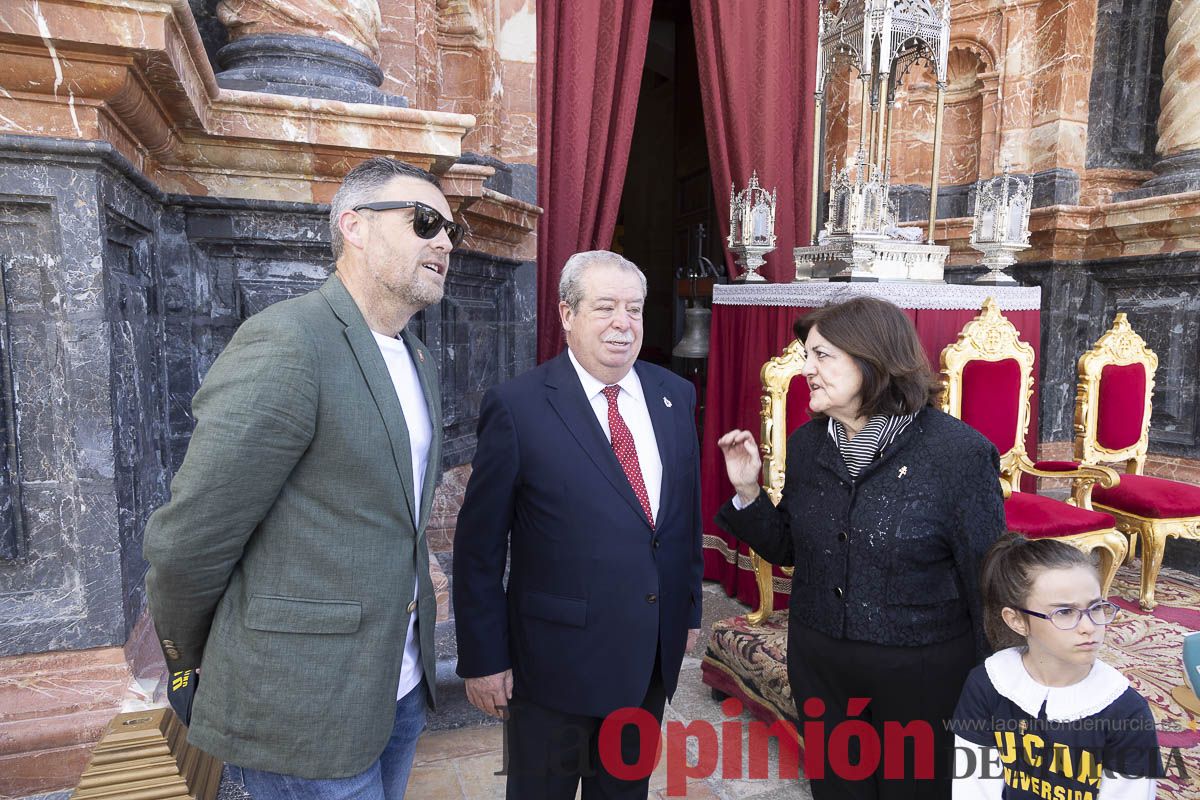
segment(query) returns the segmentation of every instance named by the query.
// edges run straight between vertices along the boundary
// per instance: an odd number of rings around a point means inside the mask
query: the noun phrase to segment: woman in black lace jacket
[[[943,722],[951,717],[968,671],[988,653],[983,630],[978,581],[981,558],[1005,528],[997,451],[979,432],[930,406],[936,385],[912,322],[898,307],[878,299],[858,298],[811,312],[796,323],[795,333],[805,344],[806,360],[802,373],[809,386],[811,420],[789,436],[782,501],[775,507],[758,485],[762,462],[752,433],[734,429],[718,440],[736,496],[719,510],[716,522],[774,564],[794,566],[789,608],[788,674],[801,723],[823,722],[822,778],[808,770],[814,799],[926,800],[950,797],[949,769],[952,741]],[[836,729],[847,719],[866,721],[877,731],[882,753],[861,740],[862,724]],[[906,746],[899,747],[898,727],[915,722]]]

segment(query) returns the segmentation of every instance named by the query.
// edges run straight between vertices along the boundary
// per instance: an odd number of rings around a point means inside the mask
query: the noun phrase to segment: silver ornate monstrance
[[[811,215],[812,246],[795,248],[796,280],[827,278],[834,280],[941,280],[949,248],[933,244],[949,39],[949,0],[942,0],[936,9],[932,0],[840,0],[832,0],[819,14]],[[897,88],[906,71],[919,61],[927,62],[936,74],[937,93],[927,242],[921,244],[919,231],[897,227],[894,209],[889,198],[891,118]],[[834,67],[845,63],[857,70],[862,87],[858,145],[852,160],[839,171],[835,160],[829,182],[828,217],[823,229],[818,229],[823,157],[825,148],[824,106],[825,88]]]
[[[737,262],[744,270],[735,280],[739,282],[765,282],[765,278],[756,272],[765,262],[764,256],[776,248],[775,223],[777,200],[777,191],[768,192],[760,186],[755,169],[746,189],[741,192],[736,191],[735,185],[731,183],[729,235],[727,242],[730,251],[737,254]]]
[[[1028,224],[1032,201],[1032,177],[1012,174],[1006,164],[1002,174],[986,181],[981,180],[976,183],[975,215],[969,242],[972,247],[983,254],[983,263],[989,271],[973,282],[992,285],[1010,285],[1018,282],[1002,271],[1016,262],[1016,254],[1030,246]]]

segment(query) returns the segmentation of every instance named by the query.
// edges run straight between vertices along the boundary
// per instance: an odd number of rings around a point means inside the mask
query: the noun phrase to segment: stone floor
[[[498,774],[502,764],[502,743],[499,726],[492,725],[428,733],[420,742],[408,795],[415,800],[434,798],[450,800],[480,800],[504,797],[504,777]],[[668,760],[664,757],[651,777],[649,798],[683,797],[719,800],[811,798],[807,785],[801,780],[781,780],[776,776],[777,754],[773,749],[768,761],[773,777],[755,780],[732,780],[716,775],[703,779],[686,780],[683,769],[676,779],[683,791],[668,795]],[[727,720],[700,681],[699,659],[689,658],[681,674],[681,685],[672,704],[667,709],[664,722],[669,725],[673,721],[685,723],[700,719],[710,721],[716,726]],[[693,740],[688,748],[688,764],[697,764],[697,749]]]
[[[428,730],[420,740],[407,795],[408,800],[487,800],[504,797],[501,726],[466,703],[462,681],[454,673],[453,624],[449,623],[438,626],[438,671],[439,711],[430,717]],[[670,796],[712,800],[801,800],[812,797],[804,780],[782,780],[777,777],[778,754],[773,744],[768,760],[771,777],[763,779],[724,779],[719,775],[686,781],[685,793],[668,795],[667,759],[665,755],[651,778],[651,800]],[[703,637],[684,662],[676,695],[666,710],[664,724],[705,720],[717,727],[728,720],[700,678],[700,661],[706,642]],[[703,630],[707,631],[715,620],[746,612],[743,606],[727,596],[717,583],[705,583]],[[218,800],[253,800],[239,783],[235,770],[228,770]],[[688,764],[697,764],[698,748],[694,739],[688,746]],[[447,575],[452,574],[449,554],[438,554]],[[745,713],[741,719],[747,723],[751,718]]]
[[[503,797],[502,754],[501,727],[466,703],[462,681],[454,673],[456,660],[452,622],[437,625],[439,710],[430,717],[428,729],[419,744],[408,794],[409,800],[471,800]],[[725,779],[718,775],[686,781],[686,794],[667,795],[666,758],[651,777],[651,798],[680,797],[732,800],[801,800],[812,797],[805,780],[783,780],[777,777],[778,756],[773,747],[769,760],[772,777],[765,779]],[[665,723],[704,720],[716,725],[729,721],[700,679],[700,660],[706,644],[703,637],[684,662],[676,696],[665,712]],[[743,613],[747,609],[726,595],[717,583],[708,582],[704,588],[704,631],[716,620]],[[1171,540],[1163,564],[1200,576],[1200,542]],[[227,769],[218,800],[252,800],[238,780],[236,770]],[[68,800],[70,792],[58,792],[24,800]],[[450,553],[437,554],[447,575],[453,574]],[[688,764],[697,764],[697,746],[694,740],[688,745]]]

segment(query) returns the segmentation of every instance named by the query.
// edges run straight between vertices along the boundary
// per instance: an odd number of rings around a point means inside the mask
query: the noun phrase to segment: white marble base
[[[795,248],[793,252],[796,266],[796,281],[801,282],[813,279],[828,279],[838,281],[892,281],[899,280],[941,282],[944,277],[944,265],[949,253],[949,247],[876,236],[851,235],[833,238],[821,245]]]
[[[869,296],[887,300],[905,309],[978,310],[989,296],[995,300],[1002,311],[1028,311],[1041,309],[1041,286],[989,286],[974,284],[953,284],[897,281],[889,282],[840,282],[813,280],[804,282],[746,285],[715,285],[713,299],[714,305],[766,306],[787,306],[801,308],[815,308],[861,296]]]

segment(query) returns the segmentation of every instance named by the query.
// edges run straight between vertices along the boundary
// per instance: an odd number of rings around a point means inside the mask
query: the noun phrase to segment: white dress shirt
[[[416,367],[404,341],[371,331],[381,351],[401,405],[409,438],[414,483],[413,495],[416,530],[420,525],[420,502],[433,434],[432,424]],[[423,673],[416,627],[417,615],[415,611],[409,618],[397,698],[402,698],[420,683]],[[419,581],[414,581],[413,601],[418,599]],[[414,562],[414,576],[418,576],[417,566]]]
[[[657,521],[661,494],[662,464],[656,438],[642,385],[635,369],[631,368],[624,378],[619,381],[618,409],[634,440],[638,459],[653,516]],[[608,402],[602,393],[606,385],[586,371],[568,347],[569,358],[578,376],[585,394],[606,436],[611,443],[611,435],[608,422]]]

